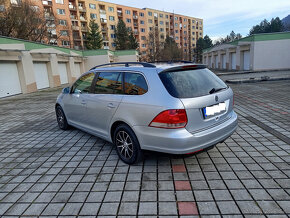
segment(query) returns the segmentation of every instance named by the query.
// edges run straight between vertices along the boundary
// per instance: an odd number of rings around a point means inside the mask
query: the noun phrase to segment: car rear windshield
[[[190,98],[208,95],[213,92],[213,88],[215,90],[226,89],[227,85],[218,77],[212,72],[205,68],[203,69],[182,70],[171,72],[172,71],[166,72],[161,72],[159,75],[160,78],[168,92],[174,97],[179,98]]]

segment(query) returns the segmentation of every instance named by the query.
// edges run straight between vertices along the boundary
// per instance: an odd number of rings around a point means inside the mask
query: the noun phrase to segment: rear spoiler
[[[188,64],[184,65],[174,66],[166,69],[160,72],[161,73],[169,72],[180,71],[192,70],[201,69],[205,69],[206,67],[206,65],[200,64]]]

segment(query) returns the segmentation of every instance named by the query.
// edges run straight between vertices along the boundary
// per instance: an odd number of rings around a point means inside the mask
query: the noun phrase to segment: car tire
[[[127,164],[131,165],[132,164],[137,163],[143,159],[143,152],[136,136],[132,129],[127,125],[123,124],[121,124],[116,128],[114,132],[114,136],[113,140],[116,147],[116,150],[118,155],[121,160]]]
[[[65,130],[69,129],[69,125],[68,125],[66,117],[63,110],[61,106],[58,105],[58,107],[57,105],[55,109],[56,113],[56,117],[58,125],[60,129]]]

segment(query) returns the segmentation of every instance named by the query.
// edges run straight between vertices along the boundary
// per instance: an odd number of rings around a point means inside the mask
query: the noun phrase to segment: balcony
[[[55,19],[53,15],[49,13],[45,13],[45,16],[44,16],[46,20],[54,21]]]
[[[102,9],[99,10],[100,14],[106,14],[106,11]]]
[[[69,6],[69,10],[72,11],[76,11],[77,10],[75,6],[71,4]]]
[[[72,30],[77,31],[79,31],[80,27],[79,29],[79,26],[72,26]]]
[[[139,35],[139,31],[137,30],[135,30],[133,31],[134,35]]]
[[[45,6],[52,7],[52,1],[42,1],[42,4]]]
[[[133,15],[133,19],[138,19],[138,16],[137,15]]]
[[[86,21],[85,17],[81,16],[80,15],[80,19],[82,22],[86,22]]]
[[[77,19],[76,15],[70,15],[71,20],[73,20],[77,21]]]
[[[100,19],[101,23],[107,23],[107,19],[101,18]]]
[[[109,49],[109,46],[104,46],[104,49]]]
[[[122,17],[123,15],[122,11],[117,11],[117,13],[118,17]]]
[[[86,8],[82,7],[79,6],[79,11],[82,12],[86,12]]]
[[[87,32],[88,30],[88,28],[86,27],[81,27],[81,31],[83,32]]]
[[[107,33],[108,28],[103,28],[101,29],[102,33]]]

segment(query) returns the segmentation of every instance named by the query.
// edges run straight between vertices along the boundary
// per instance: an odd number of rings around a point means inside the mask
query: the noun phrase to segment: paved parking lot
[[[126,217],[145,216],[174,217],[186,215],[207,217],[213,215],[227,217],[286,217],[290,215],[290,147],[289,143],[290,133],[290,86],[288,81],[251,84],[231,85],[235,92],[235,107],[239,117],[239,127],[233,135],[223,143],[217,145],[214,149],[191,156],[177,156],[164,154],[148,153],[144,162],[131,166],[123,164],[118,158],[112,145],[100,139],[76,129],[65,131],[59,130],[55,121],[54,108],[55,99],[59,90],[45,91],[0,100],[0,216],[80,216],[121,216]]]

